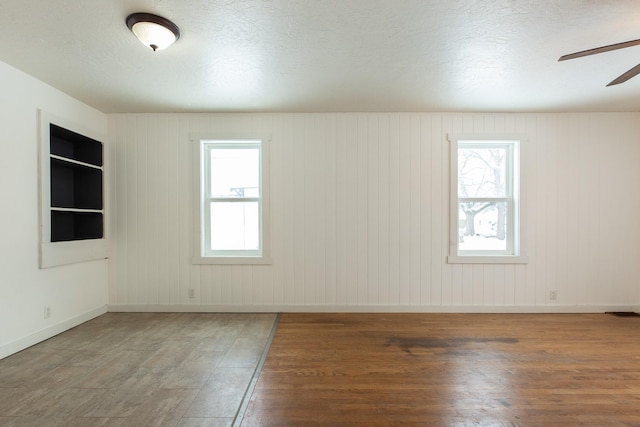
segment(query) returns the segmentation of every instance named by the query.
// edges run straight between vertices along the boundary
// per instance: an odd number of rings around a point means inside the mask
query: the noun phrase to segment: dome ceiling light
[[[150,48],[154,51],[165,49],[179,39],[180,35],[180,30],[174,23],[165,18],[149,13],[133,13],[126,18],[127,27],[131,30],[144,45]]]

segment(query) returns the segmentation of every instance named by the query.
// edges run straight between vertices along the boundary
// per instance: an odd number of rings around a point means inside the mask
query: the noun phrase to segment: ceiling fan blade
[[[609,86],[616,85],[622,83],[623,83],[635,76],[639,74],[640,74],[640,64],[639,64],[634,67],[621,75],[606,85]]]
[[[607,52],[624,48],[640,45],[640,39],[619,43],[600,47],[574,53],[561,56],[557,61],[562,61],[581,57],[595,54]]]

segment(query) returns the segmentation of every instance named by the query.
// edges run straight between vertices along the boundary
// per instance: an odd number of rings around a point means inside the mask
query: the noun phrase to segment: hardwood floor
[[[445,426],[449,425],[598,426],[640,425],[640,317],[621,317],[603,314],[284,314],[242,421],[242,426],[389,426],[406,425]]]
[[[523,426],[576,425],[611,426],[640,424],[640,317],[620,317],[602,314],[559,315],[445,314],[283,314],[257,384],[254,378],[277,315],[261,314],[166,313],[162,314],[110,313],[0,361],[0,426],[124,426],[137,425],[182,426],[273,426],[519,425]]]
[[[264,353],[277,317],[273,314],[163,313],[109,313],[0,361],[0,426],[232,426]]]

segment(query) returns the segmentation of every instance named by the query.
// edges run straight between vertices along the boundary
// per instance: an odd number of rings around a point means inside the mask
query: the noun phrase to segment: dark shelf
[[[73,212],[65,211],[51,211],[51,241],[54,242],[92,239],[101,239],[103,236],[103,215],[99,213]]]
[[[104,217],[102,212],[95,212],[103,210],[103,147],[101,142],[61,127],[50,123],[50,194],[51,242],[96,239],[102,239],[104,232]]]
[[[103,165],[102,143],[100,142],[50,123],[50,153],[56,155],[92,165],[99,166]]]
[[[102,183],[102,170],[67,162],[52,157],[50,170],[51,174],[51,207],[86,209],[102,210],[103,206]]]

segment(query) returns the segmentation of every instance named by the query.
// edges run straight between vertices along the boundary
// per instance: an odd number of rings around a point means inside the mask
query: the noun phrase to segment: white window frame
[[[270,264],[270,225],[269,214],[270,210],[269,199],[269,138],[234,138],[214,137],[207,135],[192,135],[191,139],[194,144],[194,172],[195,203],[193,250],[192,264]],[[260,185],[259,197],[251,198],[226,198],[214,197],[210,195],[210,158],[208,154],[212,148],[258,148],[260,157],[259,166]],[[210,204],[212,200],[232,202],[238,202],[257,201],[259,206],[259,250],[226,250],[214,251],[206,248],[210,248]]]
[[[448,139],[450,146],[450,247],[447,262],[452,264],[461,263],[486,264],[523,264],[528,263],[528,258],[525,254],[525,224],[524,169],[521,165],[521,160],[523,156],[525,138],[520,135],[449,134]],[[508,178],[506,182],[507,197],[493,198],[463,198],[458,195],[458,149],[475,145],[480,145],[488,147],[509,147],[511,157],[506,166]],[[507,202],[507,237],[507,249],[503,251],[472,251],[459,249],[459,203],[461,199],[467,200],[502,201]]]

